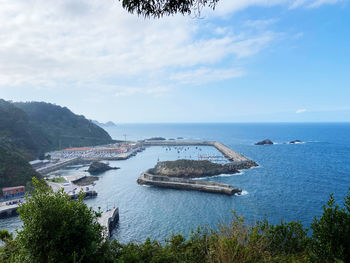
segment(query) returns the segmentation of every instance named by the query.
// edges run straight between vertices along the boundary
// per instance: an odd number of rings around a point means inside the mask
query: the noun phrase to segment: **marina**
[[[147,141],[143,142],[142,146],[210,146],[214,147],[220,152],[230,161],[234,163],[242,163],[251,162],[251,160],[239,153],[231,149],[222,143],[221,142],[213,141],[192,141],[172,140],[168,140],[166,141]]]

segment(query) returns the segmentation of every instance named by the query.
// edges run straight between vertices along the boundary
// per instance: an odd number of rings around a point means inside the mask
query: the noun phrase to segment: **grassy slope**
[[[27,102],[25,103],[15,103],[16,106],[25,112],[28,116],[32,125],[39,128],[40,131],[45,134],[49,141],[49,144],[45,151],[61,148],[84,146],[98,145],[111,143],[113,141],[107,132],[100,127],[94,124],[83,116],[72,113],[68,108],[42,102]]]

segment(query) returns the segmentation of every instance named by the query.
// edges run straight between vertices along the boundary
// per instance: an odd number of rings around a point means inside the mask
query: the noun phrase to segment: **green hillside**
[[[47,149],[49,148],[50,142],[45,134],[36,126],[32,124],[27,114],[22,110],[17,107],[13,104],[9,102],[0,99],[0,146],[4,147],[9,150],[17,152],[21,154],[26,160],[34,159]]]
[[[40,102],[13,103],[0,99],[0,187],[18,185],[18,184],[25,185],[28,181],[30,182],[32,176],[38,176],[28,163],[27,161],[42,157],[45,152],[70,147],[91,146],[112,143],[113,141],[107,132],[100,127],[94,124],[83,116],[74,114],[67,108],[48,103]]]
[[[26,160],[19,154],[15,152],[6,149],[0,146],[0,188],[14,186],[22,185],[26,186],[27,190],[31,187],[31,181],[33,177],[40,178],[43,177],[36,172]]]
[[[71,112],[68,108],[42,102],[27,102],[25,103],[15,103],[14,105],[26,113],[30,120],[32,126],[37,127],[46,137],[49,143],[45,151],[60,149],[69,147],[90,146],[112,143],[113,141],[109,134],[103,129],[81,115],[77,115]]]

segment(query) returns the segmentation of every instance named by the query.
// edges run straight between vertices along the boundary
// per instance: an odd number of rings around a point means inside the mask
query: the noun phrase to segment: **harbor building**
[[[5,199],[17,197],[23,197],[25,194],[25,187],[23,186],[17,186],[13,187],[7,187],[2,189],[3,196]]]

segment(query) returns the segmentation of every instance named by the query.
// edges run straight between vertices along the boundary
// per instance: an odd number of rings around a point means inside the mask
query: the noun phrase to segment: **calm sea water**
[[[120,166],[121,170],[112,170],[101,175],[95,187],[99,194],[97,198],[87,200],[86,203],[96,208],[100,206],[103,210],[115,205],[120,208],[120,221],[113,233],[113,237],[125,242],[133,240],[143,241],[146,237],[163,240],[171,233],[188,233],[199,225],[208,225],[215,227],[218,222],[229,222],[232,217],[231,210],[235,210],[239,215],[244,215],[248,222],[252,223],[265,217],[272,223],[279,223],[282,218],[287,221],[300,220],[308,227],[312,221],[314,216],[322,214],[322,206],[328,199],[330,193],[334,193],[336,199],[341,203],[350,186],[350,123],[340,123],[336,124],[126,124],[107,130],[114,139],[124,139],[124,133],[129,141],[158,136],[169,138],[183,137],[187,139],[216,140],[225,144],[259,163],[258,168],[243,171],[241,174],[211,178],[210,180],[220,181],[243,189],[246,194],[241,196],[228,196],[190,191],[184,191],[141,186],[137,185],[136,181],[141,172],[155,165],[158,160],[173,160],[179,158],[197,158],[199,154],[216,154],[216,150],[209,147],[202,147],[200,152],[193,147],[179,153],[175,149],[168,151],[162,147],[150,147],[130,160],[109,162],[113,166]],[[16,218],[0,220],[0,228],[6,228],[12,231],[20,226],[20,220]],[[83,174],[86,167],[72,167],[58,172],[61,174]],[[269,146],[253,146],[254,142],[268,138],[279,144]],[[282,144],[298,138],[307,143],[294,145]]]

